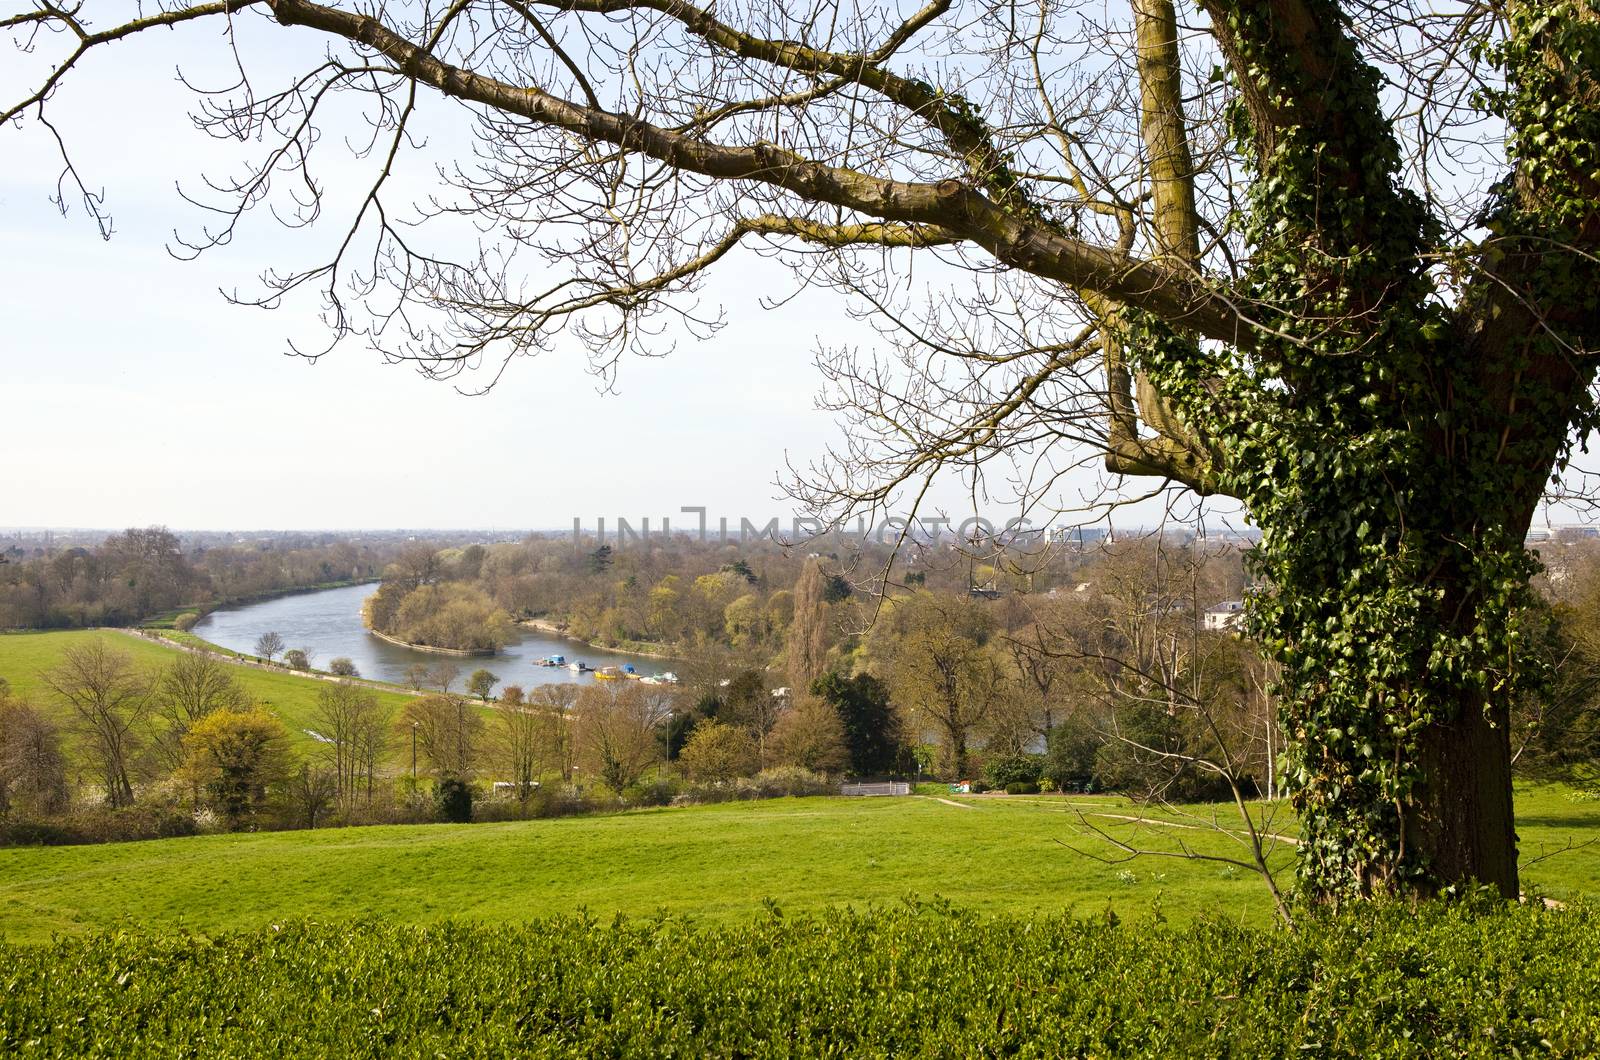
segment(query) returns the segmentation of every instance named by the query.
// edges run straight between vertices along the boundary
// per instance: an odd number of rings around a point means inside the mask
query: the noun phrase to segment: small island
[[[471,655],[493,655],[515,638],[515,626],[509,614],[495,604],[485,591],[470,582],[448,579],[450,570],[443,558],[427,549],[408,553],[386,570],[378,591],[365,601],[362,614],[368,629],[385,640],[419,650]]]

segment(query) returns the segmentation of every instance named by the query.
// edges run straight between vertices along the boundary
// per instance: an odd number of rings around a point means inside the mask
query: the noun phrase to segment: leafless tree
[[[573,713],[577,756],[587,775],[617,794],[638,782],[658,759],[657,730],[666,720],[669,700],[649,694],[651,690],[632,682],[620,687],[614,682],[586,686],[581,689]]]
[[[259,636],[255,644],[255,653],[269,663],[273,661],[274,657],[286,650],[286,643],[278,633],[269,631]]]
[[[286,783],[286,792],[290,805],[306,828],[314,829],[327,811],[338,802],[337,782],[333,770],[324,765],[310,762],[302,762],[298,771],[291,773]]]
[[[209,654],[186,653],[179,656],[162,672],[156,687],[156,712],[165,724],[155,735],[155,746],[169,771],[178,769],[186,755],[182,740],[191,725],[216,710],[246,710],[250,704],[249,697],[234,679],[228,667]]]
[[[420,691],[428,683],[430,667],[426,664],[415,663],[408,666],[404,673],[406,685],[414,691]]]
[[[401,726],[415,733],[418,746],[436,778],[468,780],[472,777],[480,749],[480,738],[485,720],[465,697],[438,694],[421,697],[408,703],[401,717]]]
[[[825,597],[827,579],[819,560],[811,559],[806,564],[794,588],[794,612],[788,634],[787,659],[790,684],[797,694],[809,691],[812,682],[824,672],[829,644],[829,605]]]
[[[492,719],[496,764],[511,780],[517,798],[525,804],[531,798],[547,765],[560,762],[560,744],[565,737],[566,719],[536,706],[519,704],[502,704]]]
[[[0,816],[18,808],[46,814],[58,812],[67,806],[69,795],[59,729],[50,719],[27,703],[7,696],[0,688]]]
[[[564,783],[572,781],[575,751],[574,728],[574,710],[580,695],[580,687],[570,683],[540,685],[528,698],[529,704],[539,711],[541,731],[537,744],[545,755],[540,764],[540,771],[552,770],[559,772]]]
[[[351,682],[340,682],[319,690],[317,706],[311,720],[315,731],[326,740],[338,803],[345,816],[353,813],[359,800],[370,805],[377,771],[390,744],[390,714],[371,690]]]
[[[448,695],[452,684],[460,675],[460,668],[451,662],[440,661],[429,668],[427,682],[433,687],[437,688],[441,694]]]
[[[132,772],[134,757],[148,738],[148,722],[154,706],[153,679],[137,667],[131,655],[109,648],[101,638],[66,649],[59,665],[42,675],[42,680],[73,713],[75,733],[100,772],[107,803],[114,807],[127,807],[134,803]]]

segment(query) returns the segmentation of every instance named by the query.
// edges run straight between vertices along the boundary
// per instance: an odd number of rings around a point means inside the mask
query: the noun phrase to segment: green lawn
[[[280,918],[373,916],[408,923],[452,918],[507,923],[586,908],[597,916],[665,910],[723,923],[749,917],[769,898],[788,911],[895,904],[909,895],[943,898],[985,912],[1065,911],[1078,916],[1102,915],[1108,906],[1125,918],[1150,918],[1156,907],[1176,922],[1205,918],[1256,925],[1271,921],[1270,905],[1258,880],[1215,863],[1151,858],[1108,866],[1062,845],[1109,855],[1112,849],[1084,833],[1072,806],[1099,813],[1139,813],[1122,799],[973,798],[960,807],[925,798],[875,799],[811,798],[658,810],[521,823],[377,827],[309,832],[199,837],[118,845],[0,850],[0,929],[8,940],[42,941],[54,933],[113,928],[124,922],[203,932],[257,927]],[[1519,792],[1526,857],[1600,835],[1600,803],[1574,800],[1564,789],[1546,787]],[[1548,858],[1529,869],[1526,883],[1556,897],[1570,897],[1600,880],[1600,847],[1586,847]],[[1172,846],[1172,831],[1095,819],[1143,846]],[[1224,853],[1233,844],[1209,833],[1191,832],[1184,837],[1196,849]]]
[[[1117,798],[978,798],[964,799],[791,799],[507,824],[408,826],[193,838],[102,846],[0,850],[0,936],[21,940],[109,927],[128,919],[163,929],[217,930],[255,927],[282,917],[378,916],[413,923],[452,917],[503,923],[586,908],[599,915],[667,910],[725,922],[746,917],[769,898],[788,910],[895,903],[910,895],[937,896],[986,912],[1067,911],[1076,915],[1151,916],[1157,908],[1178,922],[1203,917],[1263,925],[1271,919],[1270,902],[1256,877],[1220,863],[1147,857],[1127,864],[1105,864],[1088,855],[1117,858],[1118,850],[1088,831],[1078,813],[1134,846],[1172,850],[1180,840],[1201,852],[1243,857],[1243,847],[1207,830],[1150,827],[1117,819],[1145,812]],[[1527,886],[1559,899],[1596,891],[1600,864],[1600,806],[1558,786],[1520,787],[1517,799]],[[101,636],[152,668],[170,662],[177,649],[112,631],[0,635],[0,677],[44,706],[51,700],[38,678],[73,643]],[[302,736],[322,683],[305,677],[238,667],[237,680]],[[1287,866],[1292,853],[1280,846],[1277,861]],[[1292,833],[1286,813],[1275,827]],[[394,707],[407,697],[384,692]]]
[[[15,692],[50,710],[54,704],[52,695],[39,676],[56,665],[67,648],[96,638],[133,656],[137,663],[154,671],[166,666],[180,654],[178,649],[137,636],[118,632],[98,630],[0,634],[0,677],[8,681]],[[318,694],[325,686],[324,682],[286,671],[274,672],[241,665],[231,668],[236,680],[255,699],[277,714],[303,747],[315,745],[305,731],[316,708]],[[411,699],[404,693],[375,690],[380,699],[396,710]]]

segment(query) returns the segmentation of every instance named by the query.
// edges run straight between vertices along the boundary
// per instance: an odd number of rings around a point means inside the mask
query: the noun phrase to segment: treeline
[[[999,595],[902,586],[877,599],[848,590],[825,556],[797,560],[795,580],[780,587],[754,563],[730,568],[770,614],[774,596],[788,594],[780,634],[749,642],[701,637],[684,653],[678,685],[624,680],[522,687],[481,668],[467,676],[450,660],[416,669],[413,696],[400,705],[363,684],[326,682],[306,728],[310,752],[240,688],[237,668],[211,657],[185,654],[161,670],[146,670],[101,641],[74,648],[40,682],[47,691],[31,701],[0,695],[0,809],[10,841],[54,841],[178,833],[203,828],[315,827],[333,823],[538,816],[593,808],[830,791],[840,777],[939,778],[1014,791],[1111,791],[1172,802],[1281,796],[1289,787],[1279,769],[1285,742],[1272,696],[1273,672],[1215,603],[1244,593],[1239,553],[1148,539],[1080,558],[1070,579],[1045,591]],[[1592,786],[1600,772],[1600,562],[1573,552],[1552,566],[1544,604],[1524,618],[1522,664],[1546,677],[1515,706],[1510,737],[1520,773]],[[494,550],[429,551],[404,556],[397,567],[424,570],[402,601],[421,589],[478,585]],[[346,659],[328,669],[353,675]]]
[[[0,558],[0,628],[78,628],[107,625],[130,625],[157,614],[253,597],[287,589],[375,578],[398,551],[399,544],[358,544],[337,540],[278,540],[251,546],[196,546],[186,550],[179,537],[163,527],[125,530],[94,547],[77,546],[30,556],[19,551]]]
[[[979,562],[948,541],[914,543],[899,551],[870,542],[848,552],[806,553],[763,538],[736,543],[679,536],[623,545],[540,536],[524,540],[411,556],[388,573],[395,586],[373,605],[378,621],[393,621],[405,596],[430,581],[471,585],[515,620],[543,618],[576,638],[609,647],[636,648],[677,656],[708,645],[772,655],[783,651],[801,577],[813,555],[826,566],[823,591],[832,605],[862,594],[919,589],[965,593],[973,586],[997,594],[1019,591],[1038,593],[1072,580],[1074,571],[1090,554],[1080,550],[1011,549]],[[843,626],[864,626],[865,613],[841,620]]]
[[[38,676],[47,693],[38,701],[22,698],[0,683],[0,824],[7,842],[73,842],[190,834],[215,821],[218,827],[240,827],[260,817],[269,804],[287,809],[306,773],[294,756],[290,735],[276,715],[255,702],[237,682],[231,667],[202,654],[181,654],[163,669],[142,668],[131,655],[94,639],[67,649],[58,664]]]

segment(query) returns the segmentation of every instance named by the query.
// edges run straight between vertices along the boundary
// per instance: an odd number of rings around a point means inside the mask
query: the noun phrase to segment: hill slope
[[[1088,917],[1114,907],[1123,916],[1149,916],[1156,902],[1177,922],[1204,917],[1256,924],[1270,922],[1270,905],[1258,881],[1218,863],[1154,859],[1110,866],[1066,847],[1107,855],[1115,851],[1083,834],[1072,805],[1091,813],[1135,814],[1140,811],[1117,799],[973,799],[971,808],[923,798],[877,799],[812,798],[634,812],[616,815],[500,824],[405,826],[204,837],[87,847],[0,850],[0,928],[7,939],[40,941],[55,933],[109,928],[126,918],[160,929],[218,930],[256,927],[281,918],[369,916],[418,924],[451,917],[502,923],[585,909],[598,916],[665,910],[723,922],[748,916],[769,897],[787,911],[897,903],[909,894],[941,895],[964,907],[990,912],[1064,911]],[[1574,801],[1560,788],[1522,791],[1524,850],[1531,856],[1600,834],[1600,803]],[[1527,871],[1528,882],[1564,898],[1600,879],[1600,846],[1554,856]],[[1173,831],[1094,818],[1141,845],[1173,847]],[[1183,832],[1184,840],[1199,849],[1236,855],[1236,843],[1206,832]]]

